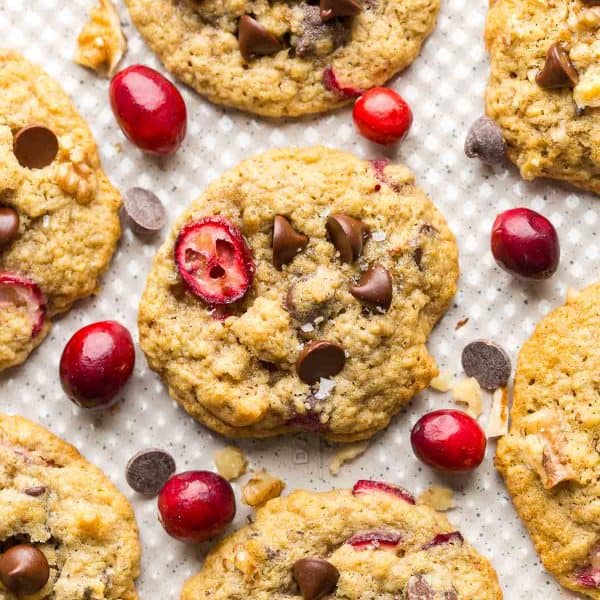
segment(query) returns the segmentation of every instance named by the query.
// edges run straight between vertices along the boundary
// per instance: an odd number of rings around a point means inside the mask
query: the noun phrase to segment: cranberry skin
[[[521,278],[539,280],[546,279],[552,276],[557,270],[560,258],[560,247],[558,235],[552,223],[541,214],[526,208],[516,208],[503,212],[497,216],[492,227],[491,240],[491,248],[494,258],[502,269]]]
[[[220,475],[206,471],[188,471],[173,476],[163,487],[158,498],[159,520],[169,535],[183,542],[194,543],[206,541],[222,533],[232,521],[236,512],[235,498],[231,485]]]
[[[142,65],[133,65],[116,74],[111,82],[109,93],[111,106],[120,127],[128,139],[146,153],[158,155],[167,155],[173,153],[181,146],[187,132],[187,110],[184,100],[177,88],[157,71]]]
[[[117,395],[131,376],[135,362],[135,352],[133,340],[128,330],[115,321],[104,321],[89,325],[76,332],[64,348],[60,363],[60,377],[63,389],[69,398],[80,407],[88,409],[104,409],[113,405],[117,399]]]
[[[356,101],[353,111],[354,123],[361,134],[368,139],[379,144],[386,145],[401,141],[407,134],[412,124],[413,116],[410,107],[400,95],[392,89],[380,87],[370,89]]]
[[[411,444],[416,455],[422,462],[442,472],[462,472],[469,471],[480,465],[484,458],[486,447],[486,436],[477,421],[462,411],[448,409],[434,411],[423,416],[414,426],[411,433]]]

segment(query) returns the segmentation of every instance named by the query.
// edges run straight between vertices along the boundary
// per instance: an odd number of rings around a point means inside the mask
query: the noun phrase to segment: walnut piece
[[[214,460],[217,470],[221,476],[229,481],[233,481],[246,473],[248,462],[247,458],[240,449],[234,446],[228,446],[215,453]]]
[[[492,399],[492,405],[486,429],[486,436],[489,438],[500,437],[508,433],[509,416],[508,405],[508,392],[505,386],[494,391]]]
[[[127,42],[122,30],[118,12],[112,0],[99,0],[98,5],[90,10],[90,19],[84,26],[76,41],[78,45],[75,57],[75,62],[105,76],[112,76],[127,50]]]
[[[74,196],[82,204],[87,204],[94,199],[97,189],[96,171],[99,165],[94,147],[86,148],[75,144],[71,135],[65,135],[59,139],[59,154],[56,163],[56,181],[63,191]]]
[[[452,509],[456,507],[456,503],[454,497],[454,491],[449,488],[441,486],[431,486],[422,492],[416,499],[417,505],[425,505],[438,511],[444,512]]]
[[[357,443],[346,445],[339,450],[338,451],[330,462],[329,467],[330,473],[335,476],[338,475],[342,465],[355,459],[363,454],[367,449],[370,443],[366,442],[361,442]]]
[[[453,398],[456,403],[465,404],[467,413],[477,419],[482,413],[482,408],[481,389],[479,384],[475,378],[464,378],[455,383],[452,389]]]
[[[435,390],[443,393],[447,392],[451,389],[452,385],[452,375],[446,372],[442,372],[437,376],[432,379],[429,384],[429,387]]]
[[[271,475],[267,472],[263,470],[254,473],[252,478],[242,487],[242,498],[244,503],[252,507],[260,507],[268,501],[281,495],[285,485],[283,481]]]

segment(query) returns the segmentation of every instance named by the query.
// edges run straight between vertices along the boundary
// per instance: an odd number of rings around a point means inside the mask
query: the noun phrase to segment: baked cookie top
[[[578,0],[558,0],[551,2],[538,2],[534,0],[493,0],[487,17],[486,40],[491,56],[491,71],[486,98],[487,114],[499,123],[508,145],[508,155],[519,168],[524,179],[547,177],[567,181],[578,187],[600,193],[600,15],[594,1]]]
[[[231,437],[262,437],[304,429],[318,431],[328,439],[346,441],[367,438],[388,425],[390,418],[434,377],[438,370],[424,343],[455,293],[458,271],[456,242],[440,212],[414,183],[413,175],[403,165],[364,161],[346,153],[322,147],[274,150],[246,161],[217,180],[180,216],[155,260],[139,310],[140,342],[151,366],[166,382],[173,397],[193,416],[216,431]],[[212,284],[227,301],[211,307]],[[211,235],[218,237],[216,253],[208,243]]]
[[[282,600],[286,598],[326,598],[395,600],[401,598],[411,600],[497,600],[503,598],[496,575],[490,564],[469,545],[444,516],[425,506],[415,506],[412,497],[406,491],[389,484],[360,480],[352,490],[339,490],[323,493],[296,491],[287,497],[274,499],[257,511],[251,523],[224,540],[208,555],[201,572],[186,582],[180,600],[212,599]]]
[[[595,284],[569,299],[566,304],[543,319],[520,353],[515,382],[511,431],[499,442],[496,463],[505,480],[516,508],[532,536],[545,567],[554,574],[562,585],[596,599],[600,598],[600,348],[600,284]]]
[[[24,545],[42,552],[49,566],[49,577],[45,586],[31,597],[40,600],[134,600],[138,597],[133,584],[139,573],[140,547],[134,513],[128,502],[100,470],[86,461],[75,448],[29,420],[0,414],[0,555],[19,545]],[[16,600],[22,596],[9,591],[0,579],[0,599]],[[8,577],[3,558],[0,556],[0,578]]]
[[[126,0],[134,23],[170,72],[214,102],[272,117],[292,116],[329,110],[347,103],[363,90],[381,84],[409,65],[416,57],[424,40],[434,28],[440,0],[322,0],[320,6],[300,0],[285,1],[279,0]]]
[[[95,142],[89,129],[59,85],[37,66],[12,51],[0,50],[0,371],[23,361],[48,333],[52,316],[68,310],[75,301],[91,294],[98,288],[98,279],[108,266],[120,234],[119,218],[120,196],[101,170]]]

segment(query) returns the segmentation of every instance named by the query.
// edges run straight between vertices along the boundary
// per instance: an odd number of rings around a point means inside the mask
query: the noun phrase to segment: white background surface
[[[567,287],[580,288],[597,278],[599,203],[594,197],[548,182],[533,184],[522,182],[514,168],[492,170],[464,157],[462,146],[469,124],[481,113],[488,62],[482,39],[485,15],[485,1],[444,0],[438,26],[414,64],[392,84],[414,108],[415,122],[409,138],[397,149],[387,152],[390,158],[407,163],[416,173],[418,183],[435,199],[457,236],[461,253],[462,278],[454,306],[435,331],[429,346],[441,368],[460,375],[460,352],[467,342],[483,336],[504,345],[514,359],[520,345],[541,317],[563,301]],[[193,421],[170,400],[165,389],[138,351],[135,375],[124,393],[124,403],[114,415],[94,416],[80,411],[63,396],[57,374],[59,356],[66,341],[80,326],[100,319],[119,319],[137,336],[136,313],[145,278],[161,237],[148,245],[126,230],[100,296],[80,304],[56,323],[50,337],[25,365],[0,377],[0,410],[32,417],[75,445],[110,476],[134,504],[144,545],[143,570],[139,585],[141,599],[176,599],[183,580],[199,569],[204,547],[187,547],[167,537],[156,520],[156,501],[141,499],[126,486],[123,468],[131,455],[147,446],[163,446],[175,456],[179,469],[213,469],[212,452],[227,443]],[[94,0],[40,0],[26,4],[21,0],[0,0],[0,45],[21,51],[60,81],[91,126],[98,141],[103,164],[110,178],[123,191],[135,185],[153,189],[167,206],[170,221],[213,179],[245,157],[271,147],[325,143],[372,159],[382,155],[381,149],[361,139],[354,131],[349,108],[328,116],[287,123],[267,121],[216,107],[180,85],[189,109],[189,132],[183,147],[173,159],[151,160],[125,141],[110,112],[107,95],[108,82],[72,63],[76,36]],[[409,446],[408,432],[421,413],[452,404],[449,396],[427,392],[418,397],[384,434],[379,435],[364,456],[343,468],[337,479],[330,476],[327,465],[334,451],[313,437],[301,436],[241,444],[255,467],[264,467],[286,480],[289,489],[300,487],[317,490],[352,485],[357,478],[385,478],[418,493],[436,481],[455,488],[459,507],[448,514],[471,542],[495,564],[508,600],[571,598],[544,571],[491,463],[495,444],[491,443],[483,466],[470,476],[442,479],[416,461]],[[557,275],[548,282],[532,285],[517,282],[496,268],[488,249],[490,227],[498,211],[523,204],[548,215],[558,229],[562,246],[562,261]],[[124,64],[142,63],[161,68],[132,25],[122,1],[118,3],[130,45]],[[455,332],[455,323],[468,316],[469,324]],[[242,523],[247,512],[241,507],[235,523]]]

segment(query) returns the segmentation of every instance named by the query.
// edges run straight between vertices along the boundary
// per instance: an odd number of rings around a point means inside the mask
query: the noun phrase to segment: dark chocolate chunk
[[[309,239],[307,236],[297,232],[285,217],[277,215],[274,219],[272,248],[273,252],[273,264],[279,271],[282,266],[292,261],[297,255],[301,251],[307,246]]]
[[[577,72],[569,57],[569,52],[558,42],[551,45],[547,52],[545,63],[543,67],[536,76],[536,81],[540,87],[552,89],[556,88],[573,87],[578,83],[579,77]]]
[[[297,359],[296,368],[298,374],[301,380],[310,385],[314,384],[322,378],[332,377],[342,371],[345,365],[345,353],[343,348],[337,344],[322,340],[316,340],[308,343],[301,352]]]
[[[503,163],[506,157],[506,142],[499,126],[494,120],[485,115],[478,118],[472,125],[466,137],[464,148],[465,154],[470,158],[477,158],[482,162],[490,166]]]
[[[320,12],[322,21],[327,21],[339,17],[350,17],[358,15],[362,10],[360,3],[355,0],[320,0]]]
[[[389,271],[379,264],[375,264],[362,274],[357,284],[350,286],[350,293],[356,298],[372,308],[388,309],[391,303],[393,290],[391,277]]]
[[[238,39],[241,54],[246,61],[250,61],[252,58],[274,54],[283,48],[279,40],[255,19],[247,15],[243,15],[240,19],[238,31]]]
[[[296,561],[293,567],[293,576],[300,589],[304,600],[317,600],[331,593],[335,590],[340,574],[336,567],[324,559],[316,558],[306,558]]]
[[[42,125],[36,124],[30,124],[18,131],[14,138],[13,146],[13,150],[16,157],[21,166],[31,169],[41,169],[51,164],[55,159],[58,153],[59,147],[57,136],[52,130]]]
[[[464,372],[468,377],[474,377],[483,388],[490,391],[506,386],[510,377],[511,371],[511,364],[509,356],[501,347],[494,343],[483,340],[478,340],[468,344],[463,350],[461,359]]]
[[[0,579],[7,589],[17,595],[33,595],[42,589],[48,581],[50,572],[48,562],[44,554],[36,547],[26,544],[21,544],[12,547],[0,556]]]
[[[342,262],[351,263],[358,259],[362,253],[364,242],[368,236],[368,229],[361,221],[349,216],[341,214],[336,214],[328,217],[326,227],[328,233],[331,241],[338,251]]]
[[[139,452],[130,459],[126,468],[126,478],[128,483],[132,489],[141,494],[148,496],[156,496],[170,477],[175,473],[176,465],[172,456],[168,453],[162,450],[153,448],[145,450]]]

